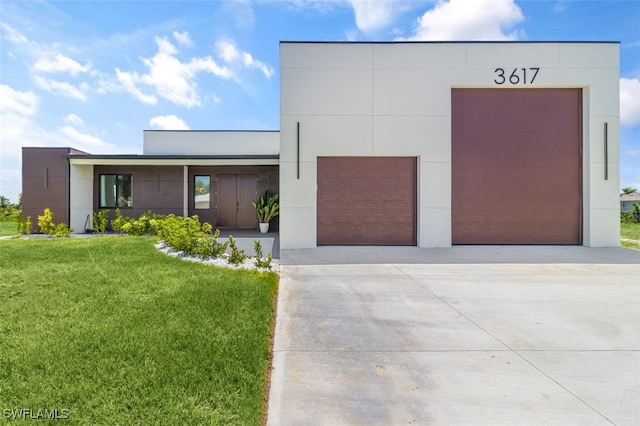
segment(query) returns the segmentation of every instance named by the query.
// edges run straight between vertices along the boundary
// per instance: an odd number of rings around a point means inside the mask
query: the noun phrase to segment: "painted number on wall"
[[[532,84],[534,81],[540,69],[539,67],[534,67],[526,68],[514,68],[512,72],[506,71],[502,68],[496,68],[494,72],[496,77],[494,81],[497,85],[501,85],[507,83],[514,85],[523,84]]]

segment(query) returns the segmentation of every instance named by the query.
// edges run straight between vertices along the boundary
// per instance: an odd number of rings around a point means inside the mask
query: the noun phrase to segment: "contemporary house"
[[[76,233],[92,227],[92,212],[102,209],[110,209],[113,217],[116,207],[123,215],[137,217],[150,210],[156,213],[189,216],[197,214],[201,220],[220,228],[256,228],[256,215],[251,203],[260,194],[268,190],[278,192],[278,162],[279,132],[144,131],[143,155],[92,155],[68,148],[23,148],[23,215],[35,218],[47,206],[53,211],[55,220],[69,223]]]
[[[633,206],[637,203],[640,203],[640,193],[636,192],[633,193],[620,195],[620,212],[627,212],[633,210]]]
[[[67,217],[72,227],[81,231],[88,216],[97,209],[121,207],[124,214],[136,215],[150,209],[159,213],[196,214],[218,227],[253,227],[257,224],[249,203],[267,189],[280,193],[281,207],[279,226],[281,248],[305,248],[320,245],[415,245],[421,247],[448,247],[454,244],[552,244],[598,246],[619,245],[619,44],[607,42],[436,42],[356,43],[282,42],[280,48],[281,119],[279,132],[144,131],[144,154],[98,156],[65,149],[23,148],[23,202],[26,215],[47,208],[45,191],[66,191],[66,210],[56,217]],[[66,181],[66,188],[52,188],[55,169],[56,184]]]

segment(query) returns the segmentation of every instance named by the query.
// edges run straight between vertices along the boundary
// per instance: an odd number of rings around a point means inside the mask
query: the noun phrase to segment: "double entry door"
[[[216,228],[226,228],[245,229],[256,228],[257,220],[256,212],[251,203],[257,200],[257,176],[249,174],[218,174],[216,178],[217,203]]]

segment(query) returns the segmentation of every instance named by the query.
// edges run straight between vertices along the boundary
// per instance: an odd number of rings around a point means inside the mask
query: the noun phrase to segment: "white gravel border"
[[[260,268],[255,265],[255,257],[253,256],[248,257],[242,264],[235,265],[228,262],[229,255],[226,253],[221,256],[223,257],[206,257],[204,258],[191,255],[174,249],[169,246],[163,241],[160,241],[155,244],[156,249],[169,256],[177,257],[183,260],[230,269],[239,270],[255,270],[263,272],[269,271],[279,273],[279,265],[276,259],[272,260],[270,268]]]

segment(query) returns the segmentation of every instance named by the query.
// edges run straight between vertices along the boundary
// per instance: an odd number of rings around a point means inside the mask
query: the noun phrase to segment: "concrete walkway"
[[[281,250],[281,276],[268,425],[408,425],[412,424],[499,425],[541,424],[548,425],[640,425],[640,252],[622,249],[593,249],[581,247],[456,247],[449,249],[422,249],[407,247],[324,247],[313,250]]]

